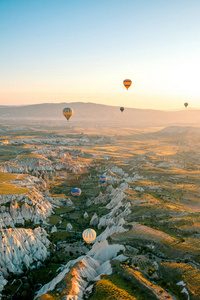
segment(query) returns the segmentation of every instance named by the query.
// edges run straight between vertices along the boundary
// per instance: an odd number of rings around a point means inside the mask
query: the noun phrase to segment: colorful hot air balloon
[[[4,140],[3,143],[6,147],[8,144],[8,140]]]
[[[133,82],[129,79],[125,79],[123,82],[124,85],[127,89],[128,90],[132,83]]]
[[[68,108],[67,107],[63,109],[63,114],[68,121],[69,121],[69,120],[73,114],[74,113],[73,110],[74,109]]]
[[[101,175],[103,176],[100,176],[100,181],[103,185],[107,180],[107,177],[105,175]]]
[[[74,198],[78,198],[81,194],[81,189],[79,188],[73,188],[71,191],[71,193]]]
[[[96,234],[95,230],[89,228],[89,229],[84,230],[82,234],[82,236],[85,241],[85,242],[90,243],[92,243],[96,238]]]
[[[186,101],[184,104],[184,105],[187,109],[188,104]]]
[[[60,157],[63,161],[66,157],[66,154],[65,153],[61,153],[60,156]]]
[[[123,112],[124,111],[124,107],[120,107],[120,111]]]

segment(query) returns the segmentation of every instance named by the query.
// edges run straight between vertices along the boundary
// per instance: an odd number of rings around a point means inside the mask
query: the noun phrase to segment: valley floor
[[[14,136],[12,130],[6,129],[6,137],[9,141],[8,146],[0,146],[0,281],[1,299],[34,299],[38,300],[55,299],[77,300],[82,299],[98,300],[131,299],[135,300],[156,299],[200,299],[200,200],[199,196],[200,176],[200,152],[199,147],[200,139],[198,133],[190,128],[182,130],[178,128],[126,129],[126,136],[116,130],[104,130],[94,133],[92,129],[86,134],[79,132],[66,133],[46,126],[42,132],[35,131],[30,128],[21,130],[20,126]],[[87,228],[96,230],[97,236],[94,244],[86,244],[82,238],[82,231]],[[82,195],[76,199],[71,196],[70,192],[73,187],[81,187]],[[102,185],[99,179],[102,174],[107,176],[107,183]],[[64,159],[59,155],[65,153]]]

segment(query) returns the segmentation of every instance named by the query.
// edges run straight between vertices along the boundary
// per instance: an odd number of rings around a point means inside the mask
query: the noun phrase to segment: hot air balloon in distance
[[[96,234],[95,230],[88,228],[90,229],[85,229],[82,234],[82,236],[85,242],[88,243],[92,243],[96,238]]]
[[[129,79],[125,79],[123,82],[123,83],[127,90],[128,90],[131,85],[132,85],[132,81]]]
[[[68,108],[67,107],[63,109],[63,114],[68,121],[69,121],[69,120],[73,114],[74,113],[73,110],[74,109]]]
[[[124,107],[120,107],[120,111],[123,112],[124,111]]]
[[[108,157],[104,156],[104,160],[107,161],[108,159]]]
[[[188,104],[186,101],[184,104],[184,105],[187,109]]]
[[[7,146],[8,144],[8,140],[4,140],[3,143],[3,145]]]
[[[107,177],[105,175],[101,175],[103,176],[100,176],[100,181],[103,185],[107,180]]]
[[[66,157],[66,154],[65,153],[61,153],[60,156],[60,157],[63,161]]]
[[[71,194],[74,198],[78,198],[81,194],[81,189],[79,188],[74,188],[71,190]]]

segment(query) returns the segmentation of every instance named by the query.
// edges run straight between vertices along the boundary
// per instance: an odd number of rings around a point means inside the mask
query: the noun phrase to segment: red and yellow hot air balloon
[[[128,90],[131,85],[132,85],[132,81],[129,79],[125,79],[123,82],[123,83],[127,90]]]
[[[3,143],[3,145],[7,146],[8,144],[8,140],[4,140]]]
[[[73,112],[74,114],[73,109],[67,107],[63,109],[63,114],[68,121],[69,121],[69,120],[73,114]]]

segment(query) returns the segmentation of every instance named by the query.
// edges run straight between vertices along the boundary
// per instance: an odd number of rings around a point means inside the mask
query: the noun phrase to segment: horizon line
[[[50,105],[71,104],[91,104],[104,106],[115,107],[120,107],[123,105],[114,105],[106,104],[91,102],[82,102],[76,101],[74,102],[45,102],[28,104],[12,105],[14,104],[6,105],[0,105],[0,107],[21,107],[43,105]],[[172,112],[172,111],[193,110],[200,110],[200,108],[191,107],[187,108],[182,108],[168,109],[164,109],[146,108],[138,108],[123,106],[124,107],[127,109],[144,110],[162,111],[166,111]]]

